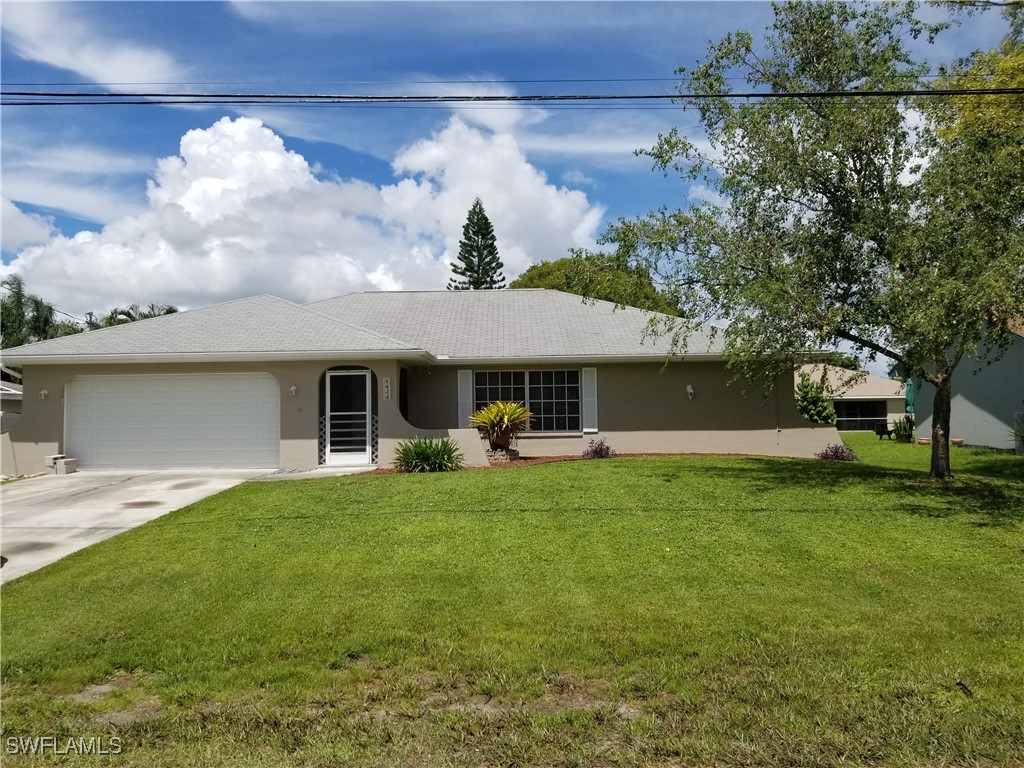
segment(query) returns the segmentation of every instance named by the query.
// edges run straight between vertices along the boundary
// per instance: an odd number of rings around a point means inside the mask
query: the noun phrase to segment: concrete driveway
[[[5,582],[54,562],[71,553],[245,481],[268,473],[267,469],[237,470],[84,471],[68,475],[46,475],[6,484],[0,490],[2,505],[0,553],[6,561],[0,570],[0,578]]]

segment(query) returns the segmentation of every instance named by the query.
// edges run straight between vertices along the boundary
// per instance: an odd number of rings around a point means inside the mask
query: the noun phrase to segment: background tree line
[[[82,321],[62,313],[38,295],[27,293],[21,276],[13,274],[5,277],[0,286],[0,347],[5,349],[39,341],[80,333],[84,331],[113,326],[177,312],[177,308],[171,305],[151,304],[144,308],[137,304],[124,307],[117,307],[99,315],[89,312]]]

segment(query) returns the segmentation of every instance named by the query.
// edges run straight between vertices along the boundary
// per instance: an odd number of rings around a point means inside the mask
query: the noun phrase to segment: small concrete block
[[[61,454],[57,454],[53,455],[49,455],[44,458],[44,463],[47,468],[53,468],[58,460],[65,459],[67,455]]]
[[[58,475],[70,474],[77,471],[77,458],[63,458],[57,460],[55,464],[55,470]]]

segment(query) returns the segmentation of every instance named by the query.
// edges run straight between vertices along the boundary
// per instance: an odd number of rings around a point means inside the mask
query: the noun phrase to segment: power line
[[[662,82],[679,83],[680,76],[670,77],[573,78],[481,80],[476,79],[392,80],[308,80],[266,81],[260,80],[246,81],[236,80],[220,81],[216,80],[196,81],[113,81],[105,82],[97,81],[31,82],[7,82],[6,86],[31,87],[54,87],[83,86],[109,89],[113,87],[134,86],[236,85],[267,85],[272,83],[302,85],[436,85],[463,84],[486,85],[521,84],[609,83],[650,82]],[[935,79],[943,76],[939,74],[894,73],[888,76],[895,79]],[[728,81],[746,81],[746,76],[730,76],[722,78]]]
[[[322,104],[345,105],[388,104],[530,104],[646,102],[682,101],[717,99],[802,99],[892,98],[970,96],[1003,96],[1024,94],[1024,87],[988,87],[984,88],[896,89],[835,91],[731,92],[656,94],[511,94],[389,95],[306,93],[285,94],[279,93],[179,93],[167,92],[95,93],[76,91],[0,91],[0,105],[15,106],[178,105],[267,105]]]

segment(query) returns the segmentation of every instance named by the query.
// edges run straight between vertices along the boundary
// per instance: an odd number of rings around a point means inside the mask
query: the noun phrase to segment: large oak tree
[[[773,380],[814,350],[848,344],[869,357],[888,357],[906,375],[935,385],[931,475],[946,478],[950,473],[948,452],[950,379],[965,357],[998,355],[1008,339],[1007,324],[1024,310],[1024,254],[1022,250],[1023,138],[1017,126],[967,118],[966,102],[940,96],[921,97],[845,95],[852,91],[899,92],[925,88],[926,66],[913,59],[906,41],[942,31],[917,19],[915,4],[786,3],[775,6],[775,19],[760,45],[745,31],[730,35],[710,48],[708,58],[693,69],[681,69],[680,102],[696,113],[708,141],[673,129],[646,153],[660,170],[712,187],[724,202],[658,211],[611,226],[604,239],[617,244],[619,256],[649,270],[669,291],[682,316],[677,332],[714,320],[726,320],[725,345],[732,364],[746,374]],[[949,76],[992,77],[981,56]],[[698,94],[730,94],[734,88],[772,94],[771,98],[694,97]]]

